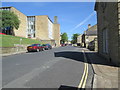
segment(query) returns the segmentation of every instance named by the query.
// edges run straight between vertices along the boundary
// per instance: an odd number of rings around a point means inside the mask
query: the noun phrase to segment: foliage
[[[19,28],[20,20],[19,20],[17,15],[10,11],[5,10],[1,10],[3,11],[0,11],[1,14],[2,12],[2,17],[0,19],[2,22],[2,29],[6,29],[8,26],[10,29],[14,29],[12,28],[18,29]]]
[[[69,40],[68,39],[67,33],[63,33],[61,36],[61,43],[64,43]]]
[[[80,35],[77,33],[75,34],[73,34],[71,43],[73,43],[73,44],[77,43],[77,37]]]

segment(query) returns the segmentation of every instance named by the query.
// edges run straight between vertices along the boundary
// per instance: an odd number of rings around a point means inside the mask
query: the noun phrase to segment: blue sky
[[[58,21],[60,25],[60,29],[62,34],[63,33],[66,32],[68,35],[70,40],[72,35],[72,34],[77,33],[81,34],[87,29],[88,25],[88,24],[95,25],[97,22],[96,15],[96,11],[95,13],[94,8],[95,2],[6,2],[2,3],[2,6],[12,6],[14,7],[23,13],[28,16],[39,15],[48,15],[53,22],[54,16],[58,16]]]

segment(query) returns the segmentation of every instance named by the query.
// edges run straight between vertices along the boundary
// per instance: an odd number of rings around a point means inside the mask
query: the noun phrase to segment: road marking
[[[82,76],[81,80],[78,86],[78,90],[80,88],[85,88],[88,75],[88,65],[86,56],[83,50],[82,50],[84,57],[84,62],[85,60],[84,67],[84,72]]]
[[[84,78],[86,70],[86,64],[85,62],[84,68],[84,72],[82,76],[82,78],[78,87],[79,88],[83,87],[82,86],[82,85]]]

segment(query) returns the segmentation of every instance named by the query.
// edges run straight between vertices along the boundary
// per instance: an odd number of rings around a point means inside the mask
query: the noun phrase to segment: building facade
[[[60,45],[60,26],[57,21],[57,16],[55,16],[54,21],[53,23],[47,15],[33,16],[27,16],[22,13],[15,8],[13,7],[3,7],[1,8],[0,9],[2,10],[6,10],[14,12],[18,17],[20,21],[20,25],[18,30],[14,29],[13,32],[14,30],[14,35],[17,36],[28,38],[40,40],[43,43],[47,43],[58,46]]]
[[[49,19],[50,18],[46,15],[42,16],[35,16],[35,26],[36,32],[35,30],[36,34],[35,32],[36,37],[35,35],[36,39],[43,41],[43,43],[45,43],[49,42],[51,44],[56,44],[58,47],[60,44],[60,25],[56,23],[54,23]],[[56,19],[55,17],[54,19]]]
[[[110,61],[116,64],[116,65],[120,65],[120,2],[96,2],[95,7],[96,13],[97,11],[97,15],[98,31],[98,53],[103,56],[107,58]]]
[[[0,10],[6,10],[14,12],[18,17],[20,21],[20,24],[18,30],[14,29],[13,31],[15,36],[26,37],[27,37],[27,16],[25,15],[21,12],[16,9],[17,8],[11,7],[4,7],[0,8]]]
[[[91,26],[89,23],[88,28],[85,32],[84,30],[84,34],[83,34],[78,37],[78,42],[80,39],[80,42],[82,46],[83,47],[96,51],[97,51],[97,47],[98,49],[96,41],[97,39],[97,24],[92,26]]]
[[[82,34],[80,34],[77,38],[77,43],[80,43],[81,45],[82,41]]]
[[[94,42],[97,38],[97,25],[93,25],[92,27],[89,23],[88,28],[85,32],[85,43],[87,48],[89,48],[89,46],[94,44]],[[93,48],[96,50],[97,47],[94,46]]]

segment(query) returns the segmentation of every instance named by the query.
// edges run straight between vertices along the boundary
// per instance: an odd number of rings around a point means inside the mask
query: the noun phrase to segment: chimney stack
[[[58,19],[57,16],[54,16],[54,23],[57,24],[58,23]]]
[[[91,28],[91,24],[88,24],[88,29]]]

